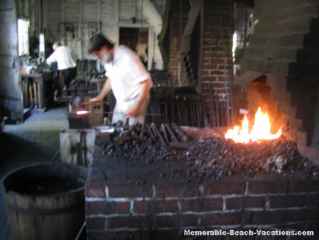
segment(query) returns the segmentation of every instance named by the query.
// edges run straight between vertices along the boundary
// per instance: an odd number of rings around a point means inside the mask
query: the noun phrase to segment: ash
[[[145,181],[148,181],[150,174],[153,181],[156,178],[163,178],[173,180],[181,180],[190,182],[194,182],[209,180],[219,180],[227,176],[239,175],[250,177],[269,174],[291,175],[301,172],[310,176],[319,176],[319,169],[299,153],[296,143],[283,137],[277,140],[246,144],[238,144],[217,136],[213,136],[208,139],[202,140],[196,140],[192,139],[176,125],[164,124],[157,126],[153,124],[143,126],[139,125],[116,132],[108,141],[99,141],[98,144],[102,150],[104,158],[118,159],[118,161],[125,161],[129,169],[133,166],[137,168],[142,168],[145,172]]]

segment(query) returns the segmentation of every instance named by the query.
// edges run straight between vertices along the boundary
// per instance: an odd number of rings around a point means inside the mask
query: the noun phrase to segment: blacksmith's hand
[[[97,103],[102,101],[103,100],[100,96],[96,96],[98,97],[92,98],[89,100],[91,104],[92,103]]]
[[[139,112],[139,108],[138,107],[134,107],[130,109],[129,110],[127,113],[128,116],[130,117],[134,117],[138,116]]]

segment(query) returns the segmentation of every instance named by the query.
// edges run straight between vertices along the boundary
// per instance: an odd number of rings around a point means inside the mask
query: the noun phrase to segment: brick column
[[[231,92],[231,88],[233,77],[232,46],[232,38],[234,29],[233,24],[233,0],[205,0],[202,12],[202,31],[201,48],[200,79],[200,90],[203,101],[208,126],[220,126],[227,122],[227,111],[230,106]],[[222,115],[218,117],[217,115]]]

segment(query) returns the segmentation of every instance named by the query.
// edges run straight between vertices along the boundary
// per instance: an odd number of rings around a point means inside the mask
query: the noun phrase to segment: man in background
[[[52,65],[53,63],[57,63],[57,66],[59,75],[59,79],[57,84],[57,92],[54,96],[61,96],[62,94],[63,89],[68,89],[70,83],[76,76],[76,63],[72,56],[72,53],[70,48],[62,45],[57,42],[53,43],[53,48],[54,52],[49,56],[47,60],[46,59],[47,64]]]
[[[93,102],[102,101],[108,94],[112,90],[116,100],[116,105],[113,114],[112,122],[115,123],[121,121],[125,123],[128,121],[130,125],[133,125],[139,123],[143,124],[145,119],[145,114],[148,106],[150,95],[150,91],[153,84],[150,75],[145,68],[138,55],[127,47],[123,46],[116,46],[102,34],[97,34],[90,39],[90,44],[89,53],[94,55],[104,63],[107,79],[100,94],[90,101]]]

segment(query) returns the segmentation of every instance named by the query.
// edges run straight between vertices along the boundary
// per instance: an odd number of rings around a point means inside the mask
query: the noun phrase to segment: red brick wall
[[[125,239],[130,235],[134,239],[141,239],[142,235],[146,239],[160,239],[164,236],[168,239],[176,239],[186,229],[190,228],[199,229],[206,228],[210,230],[226,228],[241,228],[245,227],[261,229],[265,228],[296,229],[304,229],[316,230],[315,226],[319,223],[319,181],[310,179],[306,177],[288,178],[276,176],[261,177],[252,179],[233,177],[226,178],[219,182],[209,182],[202,184],[181,184],[174,182],[157,183],[153,185],[119,184],[106,183],[102,175],[99,175],[99,170],[95,169],[90,175],[86,191],[86,219],[89,239],[111,239],[115,236],[119,239]]]
[[[232,47],[232,38],[234,29],[233,22],[233,0],[204,0],[204,8],[202,14],[202,43],[200,71],[200,89],[203,101],[206,107],[206,111],[208,115],[208,123],[211,127],[216,125],[212,119],[216,114],[216,109],[213,107],[216,100],[222,103],[230,99],[233,76]],[[225,110],[220,110],[221,112],[225,112]],[[218,125],[222,124],[222,120],[219,124]]]

